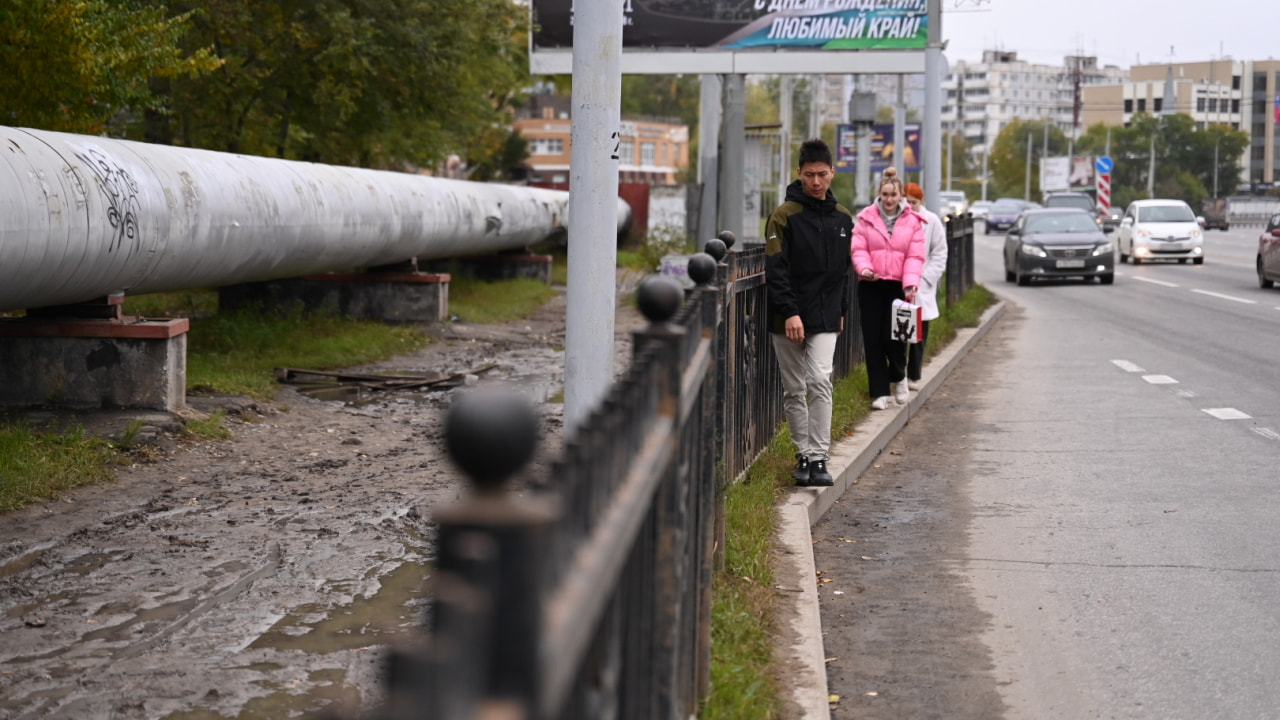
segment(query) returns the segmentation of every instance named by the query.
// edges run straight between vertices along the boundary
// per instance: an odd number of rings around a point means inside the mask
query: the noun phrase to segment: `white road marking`
[[[1191,289],[1192,292],[1214,297],[1246,304],[1256,304],[1256,301],[1232,296],[1205,290],[1197,289]]]
[[[1251,416],[1234,408],[1204,408],[1202,411],[1218,419],[1222,420],[1251,419]]]
[[[1159,285],[1167,287],[1176,288],[1181,286],[1174,283],[1152,279],[1141,276],[1134,276],[1134,279],[1141,281]]]
[[[1182,388],[1178,388],[1180,389],[1175,390],[1175,394],[1180,397],[1187,399],[1197,397],[1197,393],[1193,391]]]
[[[1262,428],[1254,427],[1250,430],[1263,437],[1273,440],[1280,440],[1280,433],[1278,433],[1274,430],[1270,428]]]
[[[1142,379],[1151,384],[1176,384],[1179,382],[1168,375],[1144,375]]]
[[[1111,362],[1121,369],[1127,372],[1146,372],[1143,368],[1129,361],[1121,359],[1111,360]]]

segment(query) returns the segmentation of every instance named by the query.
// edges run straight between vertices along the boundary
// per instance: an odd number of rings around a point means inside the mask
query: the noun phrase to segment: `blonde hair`
[[[904,194],[904,187],[901,178],[898,176],[897,171],[894,167],[890,166],[883,171],[880,181],[877,187],[882,188],[887,184],[891,184],[896,187],[900,195]]]

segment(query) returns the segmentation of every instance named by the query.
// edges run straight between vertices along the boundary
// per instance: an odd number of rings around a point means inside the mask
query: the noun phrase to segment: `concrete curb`
[[[778,503],[779,523],[778,553],[789,561],[779,562],[777,585],[786,591],[780,613],[780,625],[787,628],[792,645],[779,657],[787,666],[787,676],[793,678],[791,701],[800,709],[799,718],[806,720],[830,720],[821,622],[815,578],[816,574],[810,529],[874,461],[897,434],[938,389],[972,347],[985,336],[1006,311],[1006,303],[1001,300],[984,312],[977,327],[958,329],[956,338],[923,367],[922,386],[906,406],[897,406],[887,411],[873,411],[855,430],[853,435],[833,442],[828,467],[835,480],[834,486],[826,488],[796,488]]]

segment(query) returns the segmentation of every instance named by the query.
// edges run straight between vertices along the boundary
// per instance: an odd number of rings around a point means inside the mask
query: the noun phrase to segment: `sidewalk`
[[[786,716],[811,720],[828,720],[830,716],[822,629],[810,529],[875,460],[888,444],[939,388],[972,347],[984,337],[1005,312],[1006,304],[1000,301],[983,313],[977,328],[959,328],[956,339],[924,365],[921,390],[913,394],[910,403],[884,411],[873,411],[856,427],[853,435],[833,443],[828,467],[835,479],[834,487],[823,488],[796,488],[779,502],[779,538],[776,583],[786,597],[780,612],[779,625],[785,650],[779,653],[784,664],[783,673],[790,681],[788,701],[795,711]]]

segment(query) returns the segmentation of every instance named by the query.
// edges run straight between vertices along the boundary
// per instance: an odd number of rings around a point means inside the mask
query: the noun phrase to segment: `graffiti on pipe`
[[[113,235],[108,247],[108,252],[113,252],[123,246],[127,240],[130,244],[130,252],[136,248],[138,237],[138,213],[140,209],[137,183],[126,170],[96,149],[89,149],[83,154],[77,152],[76,157],[94,173],[97,184],[108,202],[107,215],[108,222],[113,229]]]

